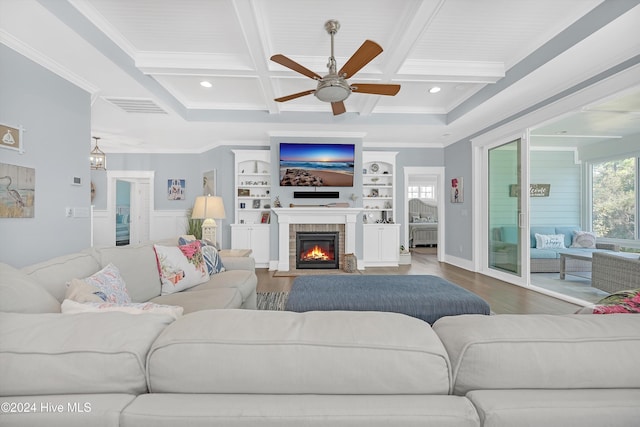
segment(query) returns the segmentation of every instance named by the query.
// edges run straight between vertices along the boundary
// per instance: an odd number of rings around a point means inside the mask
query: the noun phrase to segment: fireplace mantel
[[[277,215],[278,219],[279,252],[278,267],[278,271],[289,271],[289,224],[345,224],[345,253],[355,253],[356,241],[356,227],[357,215],[364,209],[360,208],[317,207],[296,207],[294,208],[272,208],[272,211]]]

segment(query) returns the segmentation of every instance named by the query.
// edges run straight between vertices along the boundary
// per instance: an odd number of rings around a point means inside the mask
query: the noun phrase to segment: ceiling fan
[[[334,36],[340,28],[339,22],[335,20],[330,20],[325,23],[325,28],[331,37],[331,54],[327,66],[329,73],[323,77],[281,54],[274,55],[270,59],[275,62],[301,74],[318,81],[317,88],[274,99],[278,102],[284,102],[308,95],[313,93],[319,100],[331,103],[334,116],[347,112],[343,101],[353,92],[392,96],[397,94],[401,85],[395,84],[356,83],[350,84],[346,81],[383,51],[380,45],[367,39],[338,72],[334,55]]]

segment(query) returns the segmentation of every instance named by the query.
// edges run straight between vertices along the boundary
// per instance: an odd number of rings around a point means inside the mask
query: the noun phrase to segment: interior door
[[[522,176],[522,139],[519,138],[505,144],[497,146],[488,150],[488,262],[488,268],[511,274],[522,276],[523,272],[523,228],[527,229],[523,207],[523,196],[522,185],[523,181]]]

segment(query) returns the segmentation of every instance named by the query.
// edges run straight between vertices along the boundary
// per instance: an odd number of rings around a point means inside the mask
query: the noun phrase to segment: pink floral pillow
[[[604,314],[627,313],[640,313],[640,289],[620,291],[610,295],[602,299],[595,304],[583,308],[577,313],[586,314]]]
[[[178,246],[166,246],[154,245],[162,287],[162,293],[163,295],[181,291],[205,282],[209,280],[209,276],[199,241],[194,241],[187,244]]]

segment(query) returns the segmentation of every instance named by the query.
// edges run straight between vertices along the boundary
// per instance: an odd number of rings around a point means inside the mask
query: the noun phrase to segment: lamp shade
[[[211,218],[216,219],[225,219],[225,213],[224,206],[222,197],[214,196],[198,196],[195,201],[192,213],[192,219],[207,219]]]

